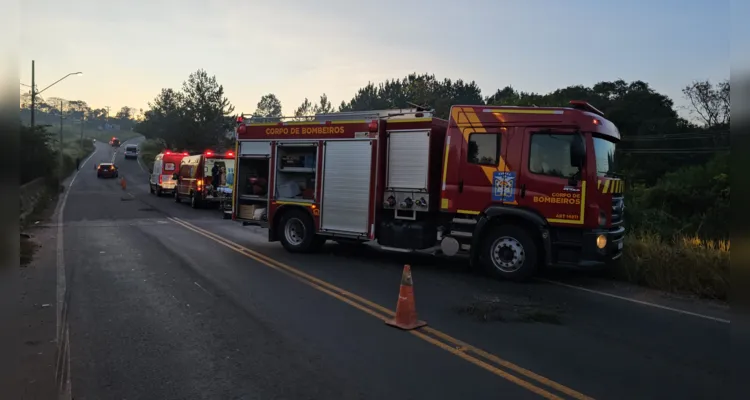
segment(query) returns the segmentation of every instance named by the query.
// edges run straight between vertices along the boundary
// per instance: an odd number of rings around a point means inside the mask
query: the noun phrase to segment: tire
[[[201,208],[199,207],[201,206],[200,202],[197,198],[195,193],[192,193],[190,197],[190,206],[195,209]]]
[[[154,194],[155,193],[154,188],[154,186],[149,183],[149,188],[150,194]]]
[[[282,246],[288,251],[292,253],[311,253],[320,249],[325,242],[325,238],[315,234],[315,227],[311,216],[302,210],[294,209],[286,212],[282,215],[277,228]]]
[[[160,186],[156,186],[155,191],[155,193],[157,197],[161,197],[162,195],[162,190]]]
[[[528,280],[537,272],[539,257],[538,246],[528,231],[520,226],[514,225],[502,225],[496,227],[492,227],[485,237],[480,250],[480,263],[486,272],[494,278],[523,282]]]

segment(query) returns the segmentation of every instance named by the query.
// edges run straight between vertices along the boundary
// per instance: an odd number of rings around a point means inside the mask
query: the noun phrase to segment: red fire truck
[[[279,241],[290,252],[316,251],[326,240],[365,242],[375,240],[383,249],[407,252],[440,252],[449,256],[464,254],[495,276],[519,280],[530,278],[539,266],[567,265],[582,267],[600,267],[621,256],[625,229],[623,225],[623,181],[614,174],[616,144],[620,139],[619,131],[598,109],[583,101],[571,101],[569,107],[452,106],[447,122],[422,109],[343,112],[314,116],[305,120],[249,118],[238,118],[236,175],[232,217],[245,223],[268,226],[269,241]]]

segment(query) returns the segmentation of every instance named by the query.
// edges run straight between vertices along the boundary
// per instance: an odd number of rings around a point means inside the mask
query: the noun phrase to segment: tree
[[[234,108],[224,94],[223,86],[219,84],[214,76],[209,76],[205,70],[200,69],[191,74],[183,84],[182,91],[184,95],[183,104],[185,111],[183,115],[186,121],[186,130],[181,137],[184,141],[183,145],[189,150],[199,150],[219,144],[225,144],[227,133],[230,129],[232,122],[231,118]]]
[[[314,115],[312,103],[306,97],[303,102],[295,111],[294,115],[295,119],[301,121],[310,116]]]
[[[162,140],[167,148],[194,151],[201,151],[207,148],[230,146],[230,134],[234,121],[232,115],[234,108],[224,94],[223,86],[219,84],[214,76],[209,76],[206,71],[200,69],[190,75],[183,84],[181,92],[167,87],[161,91],[143,114],[135,129],[146,137]],[[131,115],[135,114],[135,109],[131,109]]]
[[[426,74],[418,75],[414,73],[407,76],[402,79],[387,80],[379,85],[369,83],[357,92],[350,102],[342,102],[338,111],[360,111],[378,109],[401,108],[411,108],[415,104],[429,108],[434,108],[436,117],[447,118],[451,106],[455,104],[484,104],[480,89],[475,82],[466,83],[462,80],[453,81],[449,79],[438,81],[434,75]]]
[[[691,84],[685,87],[682,91],[685,97],[690,103],[690,111],[692,115],[697,115],[701,122],[708,128],[723,127],[727,127],[730,121],[730,84],[727,79],[714,86],[709,80],[704,81],[695,81]]]
[[[256,110],[252,115],[256,117],[271,118],[278,118],[282,117],[282,108],[281,103],[277,97],[274,94],[270,93],[269,94],[262,96],[261,100],[258,102]]]
[[[57,97],[51,97],[46,100],[46,104],[49,108],[48,112],[60,115],[61,111],[66,111],[68,108],[68,101],[64,99]]]
[[[330,113],[334,111],[334,107],[333,106],[328,99],[325,93],[321,95],[319,103],[313,107],[313,114],[325,114]]]
[[[23,184],[43,176],[51,176],[54,172],[57,159],[51,145],[54,140],[51,134],[46,131],[46,127],[37,125],[33,128],[28,126],[20,125],[20,153],[24,155],[25,167],[20,169],[20,184]]]
[[[171,89],[163,89],[149,105],[149,110],[144,113],[144,120],[137,125],[135,129],[146,137],[151,138],[158,138],[163,140],[168,148],[173,148],[180,140],[182,129],[185,124],[184,111],[184,94]]]
[[[116,113],[114,118],[120,122],[120,124],[126,124],[131,121],[134,115],[134,110],[128,106],[124,106]]]

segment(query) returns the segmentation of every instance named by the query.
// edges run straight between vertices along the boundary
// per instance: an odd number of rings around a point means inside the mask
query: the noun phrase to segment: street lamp
[[[71,76],[76,75],[82,75],[82,72],[76,72],[70,73],[64,76],[43,89],[38,91],[36,90],[35,75],[35,62],[36,61],[32,60],[32,73],[31,94],[31,105],[30,109],[31,113],[31,121],[30,119],[32,130],[35,125],[35,105],[36,95],[40,94],[61,81]],[[29,86],[25,85],[21,84],[24,86]]]

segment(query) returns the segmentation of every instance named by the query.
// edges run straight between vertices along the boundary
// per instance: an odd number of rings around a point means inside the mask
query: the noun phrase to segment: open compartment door
[[[324,151],[322,200],[321,213],[321,230],[342,233],[367,236],[370,224],[369,218],[372,195],[371,190],[371,175],[374,168],[372,161],[373,145],[373,140],[333,140],[325,142]]]

